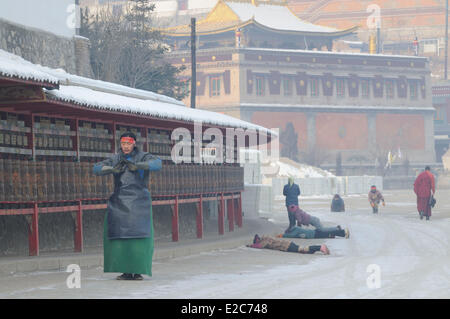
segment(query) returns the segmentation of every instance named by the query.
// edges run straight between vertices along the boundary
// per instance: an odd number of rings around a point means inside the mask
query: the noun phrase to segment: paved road
[[[437,207],[434,211],[431,221],[419,220],[415,205],[415,196],[409,191],[384,191],[387,207],[381,207],[379,215],[373,215],[365,195],[344,197],[347,209],[345,213],[329,213],[331,197],[301,198],[301,206],[308,212],[320,218],[326,225],[339,224],[350,229],[351,239],[295,240],[298,244],[312,244],[325,243],[330,247],[331,255],[325,256],[320,254],[306,255],[248,248],[243,245],[232,249],[225,249],[183,257],[160,260],[154,263],[152,277],[140,282],[113,280],[117,274],[104,274],[101,268],[81,269],[81,288],[67,288],[67,280],[70,274],[62,271],[21,273],[0,276],[0,298],[225,298],[450,298],[450,270],[449,245],[450,223],[450,200],[447,195],[448,191],[444,190],[437,193]],[[274,211],[270,221],[283,227],[287,225],[286,211]]]

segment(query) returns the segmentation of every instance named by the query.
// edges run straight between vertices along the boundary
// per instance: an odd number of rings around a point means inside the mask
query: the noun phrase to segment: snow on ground
[[[414,205],[415,197],[412,191],[386,191],[382,194],[386,197],[386,207],[381,207],[378,215],[372,214],[366,196],[344,196],[347,211],[343,213],[330,213],[329,208],[330,198],[317,198],[313,201],[300,197],[301,206],[311,214],[320,218],[325,226],[339,224],[350,229],[350,238],[293,240],[300,245],[327,243],[332,254],[325,256],[320,254],[306,255],[269,250],[259,250],[241,246],[234,249],[218,250],[186,257],[160,260],[153,264],[153,276],[141,282],[126,282],[113,280],[117,274],[104,274],[101,268],[82,270],[82,287],[78,289],[68,289],[65,284],[67,273],[61,272],[19,275],[0,277],[0,298],[209,298],[356,298],[450,298],[450,267],[449,246],[450,220],[449,199],[446,195],[446,190],[437,191],[437,206],[430,221],[420,220]],[[270,220],[281,229],[287,226],[287,216],[284,210],[273,211]],[[375,280],[378,275],[379,287]],[[249,234],[250,241],[254,234]]]

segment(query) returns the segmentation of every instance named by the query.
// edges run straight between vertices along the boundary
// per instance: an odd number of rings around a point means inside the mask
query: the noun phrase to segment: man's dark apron
[[[151,207],[152,205],[150,193],[148,189],[148,179],[149,175],[148,171],[139,170],[132,172],[126,168],[124,172],[119,174],[114,174],[114,192],[109,199],[107,207],[108,235],[108,239],[129,238],[142,238],[151,237]],[[146,153],[135,150],[130,155],[125,158],[134,163],[142,161]],[[113,157],[113,167],[125,156],[121,151]]]

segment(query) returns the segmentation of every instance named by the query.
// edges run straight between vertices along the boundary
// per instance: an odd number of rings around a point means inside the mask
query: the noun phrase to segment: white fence
[[[321,177],[299,178],[294,179],[295,183],[299,185],[302,195],[331,195],[338,194],[342,195],[357,194],[365,194],[369,192],[371,185],[376,185],[377,189],[383,190],[383,178],[380,176],[339,176],[337,177]],[[272,178],[272,192],[274,196],[278,196],[283,195],[283,188],[288,182],[288,178]]]

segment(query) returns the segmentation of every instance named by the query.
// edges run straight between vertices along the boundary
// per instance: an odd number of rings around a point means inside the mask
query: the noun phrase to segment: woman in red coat
[[[425,171],[418,175],[414,183],[414,191],[417,197],[417,208],[421,219],[423,219],[423,216],[426,216],[426,220],[429,220],[431,213],[431,207],[429,204],[430,198],[435,192],[435,180],[433,175],[430,171],[430,166],[425,167]]]

